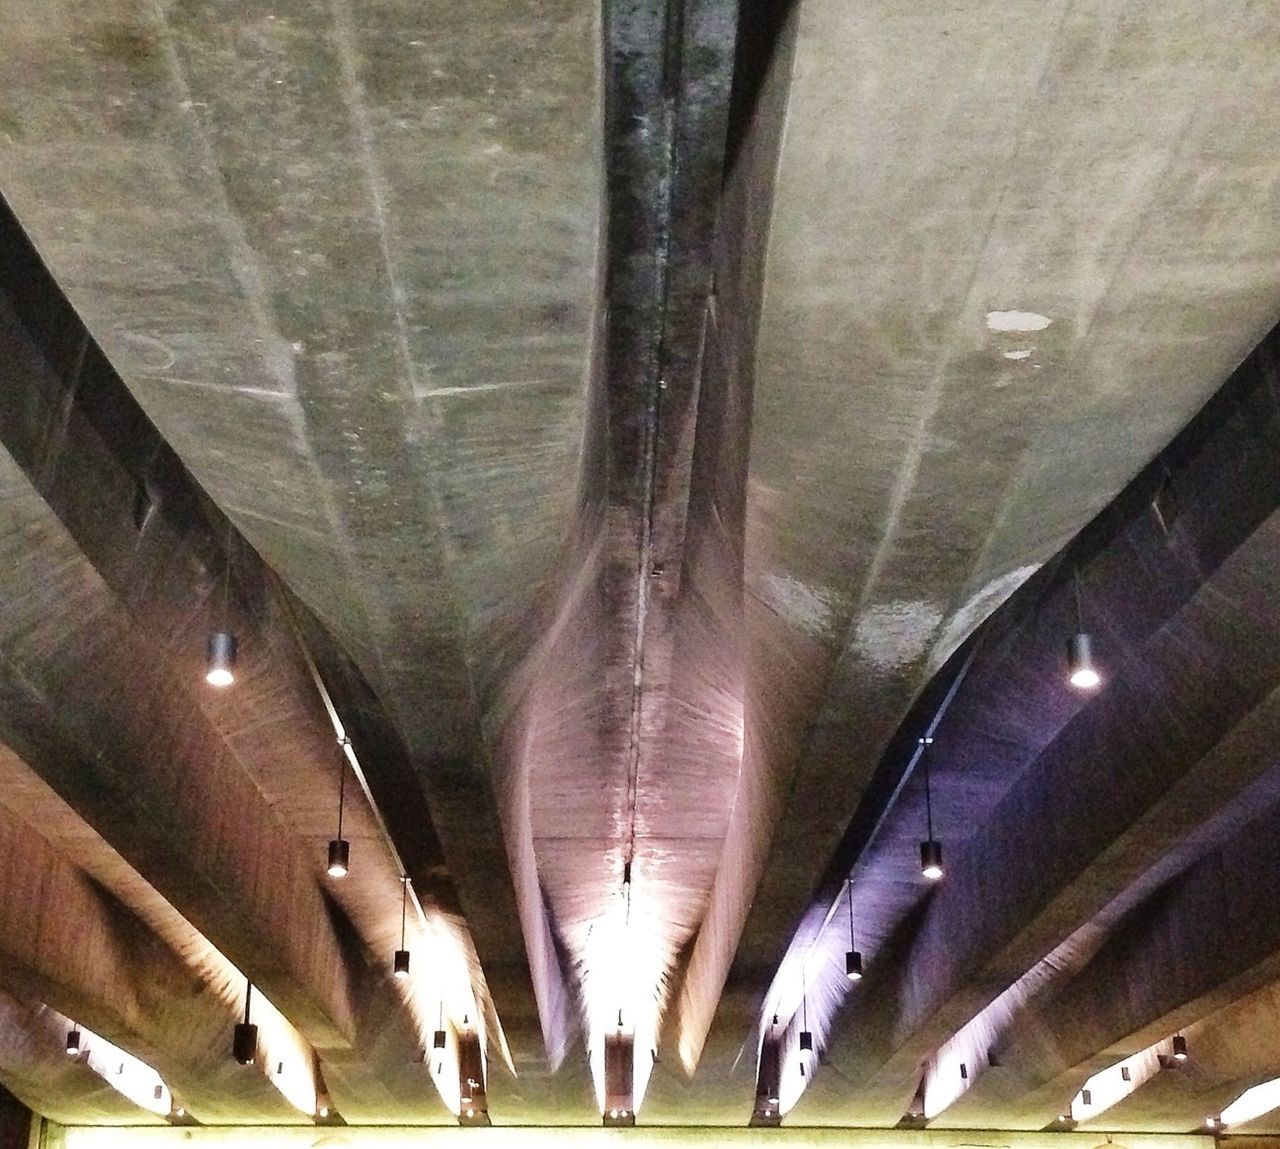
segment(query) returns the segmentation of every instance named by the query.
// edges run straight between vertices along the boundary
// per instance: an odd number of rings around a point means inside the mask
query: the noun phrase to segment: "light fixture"
[[[612,1125],[629,1127],[635,1125],[634,1104],[635,1063],[634,1058],[634,1039],[632,1035],[620,1031],[604,1035],[604,1088],[602,1122],[606,1127]]]
[[[402,877],[402,916],[401,947],[395,953],[393,961],[393,975],[400,980],[409,977],[410,955],[406,947],[406,931],[407,895],[409,880],[407,875]]]
[[[317,1115],[322,1119],[328,1118],[330,1112],[327,1105],[321,1104],[317,1111]]]
[[[75,1057],[79,1055],[81,1051],[81,1035],[78,1027],[74,1026],[67,1034],[65,1048],[66,1054],[70,1057]]]
[[[345,788],[346,760],[345,747],[347,743],[345,737],[342,742],[343,750],[340,759],[340,775],[337,837],[329,842],[327,873],[336,880],[345,877],[348,872],[350,859],[350,849],[349,842],[343,838],[343,827]]]
[[[250,1014],[252,986],[247,980],[243,1023],[236,1023],[233,1039],[233,1058],[241,1065],[252,1065],[256,1062],[258,1039],[258,1027],[250,1022]]]
[[[1176,1034],[1172,1040],[1172,1053],[1175,1060],[1181,1062],[1185,1062],[1188,1058],[1188,1052],[1186,1038],[1181,1034]]]
[[[208,640],[206,680],[209,685],[219,688],[229,687],[235,682],[234,674],[237,652],[237,640],[232,632],[221,630],[211,634]]]
[[[182,1106],[178,1106],[174,1111],[175,1116],[178,1118],[185,1118],[186,1114],[186,1109]]]
[[[1068,648],[1069,680],[1071,685],[1077,689],[1089,691],[1096,689],[1101,683],[1101,677],[1093,662],[1091,636],[1083,632],[1078,632],[1069,639]]]
[[[799,1035],[799,1050],[801,1054],[812,1054],[814,1046],[812,1032],[808,1029],[807,1016],[807,977],[802,967],[802,1029]],[[804,1071],[804,1058],[802,1058],[801,1071]]]
[[[920,843],[921,873],[927,880],[934,881],[941,879],[944,873],[941,844],[933,838],[929,749],[933,741],[931,737],[922,737],[919,742],[921,748],[920,755],[923,765],[925,789],[927,828],[927,838]]]
[[[846,953],[845,972],[847,979],[852,982],[857,982],[863,978],[863,966],[862,955],[856,948],[854,937],[854,921],[852,877],[848,881],[849,944],[849,949]]]
[[[1205,1117],[1204,1123],[1206,1128],[1211,1130],[1216,1128],[1218,1124],[1218,1120],[1213,1114]]]
[[[447,1041],[447,1037],[443,1022],[443,1000],[441,999],[439,1006],[439,1014],[437,1027],[433,1035],[433,1049],[437,1051],[443,1051],[446,1047]]]
[[[1101,676],[1094,663],[1091,636],[1084,630],[1078,570],[1073,575],[1073,588],[1076,611],[1077,630],[1068,641],[1068,662],[1069,682],[1074,688],[1084,691],[1096,690],[1101,684]]]

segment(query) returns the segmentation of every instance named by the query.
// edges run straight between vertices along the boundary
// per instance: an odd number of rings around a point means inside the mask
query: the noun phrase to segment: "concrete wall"
[[[374,1149],[408,1149],[428,1144],[465,1143],[467,1149],[496,1149],[508,1145],[531,1149],[616,1149],[621,1139],[632,1149],[686,1146],[785,1146],[789,1149],[962,1149],[1214,1149],[1213,1137],[1185,1135],[1127,1135],[1121,1144],[1108,1137],[1102,1145],[1099,1134],[823,1129],[668,1128],[602,1129],[574,1128],[440,1128],[317,1129],[313,1128],[211,1128],[101,1129],[56,1127],[46,1130],[45,1149],[160,1149],[180,1145],[226,1149],[247,1149],[269,1145],[288,1149],[325,1146],[359,1146]]]

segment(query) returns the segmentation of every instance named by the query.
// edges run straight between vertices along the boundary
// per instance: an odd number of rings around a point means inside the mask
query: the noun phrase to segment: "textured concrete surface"
[[[456,927],[490,1040],[485,1094],[495,1122],[595,1123],[589,1071],[614,1020],[637,1033],[650,1123],[742,1124],[752,1112],[757,1038],[775,1009],[793,1047],[796,1007],[815,1009],[826,1064],[810,1065],[794,1121],[896,1124],[943,1043],[1068,938],[1142,929],[1154,890],[1221,843],[1195,837],[1260,784],[1275,720],[1273,348],[1255,359],[1256,391],[1200,456],[1168,462],[1183,518],[1156,528],[1146,507],[1162,480],[1151,470],[1066,561],[1032,577],[1163,448],[1280,316],[1275,17],[1262,5],[1212,15],[1196,0],[945,6],[555,0],[488,0],[464,6],[308,0],[30,5],[0,0],[0,189],[106,355],[63,315],[24,350],[11,312],[0,429],[7,524],[0,627],[0,735],[126,866],[98,877],[181,967],[159,903],[122,897],[131,873],[266,987],[315,1050],[336,1102],[358,1120],[447,1121],[419,1070],[423,1020],[388,984],[383,953],[395,937],[396,868]],[[1020,1087],[984,1074],[965,1101],[987,1124],[1044,1124],[1055,1091],[1215,986],[1153,979],[1145,1014],[1112,1016],[1140,965],[1117,958],[1092,1027],[1051,1075],[1030,1037]],[[371,805],[352,824],[366,871],[329,893],[318,870],[332,809],[334,751],[284,613],[288,602],[368,757]],[[937,735],[935,814],[955,872],[929,897],[913,872],[923,803],[903,757],[950,677],[946,659],[1010,596]],[[233,608],[245,641],[244,690],[210,702],[191,687],[225,555],[240,556]],[[1113,659],[1109,691],[1087,706],[1057,685],[1075,567]],[[871,991],[843,1005],[840,938],[822,928],[852,867]],[[50,847],[73,875],[106,863],[68,830]]]

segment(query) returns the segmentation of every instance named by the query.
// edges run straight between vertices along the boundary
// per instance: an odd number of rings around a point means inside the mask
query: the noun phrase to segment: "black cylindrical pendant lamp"
[[[922,875],[933,882],[939,879],[943,876],[942,846],[938,841],[931,838],[920,843],[921,869]]]
[[[395,952],[393,962],[393,975],[400,980],[409,977],[410,955],[406,947],[406,926],[407,904],[408,876],[402,876],[402,914],[401,947]]]
[[[233,1037],[233,1056],[236,1062],[242,1065],[252,1065],[256,1062],[258,1042],[258,1027],[250,1021],[252,986],[247,980],[243,1021],[236,1024]]]
[[[342,878],[348,873],[350,858],[350,846],[347,840],[340,838],[329,841],[328,856],[327,873],[334,878]]]

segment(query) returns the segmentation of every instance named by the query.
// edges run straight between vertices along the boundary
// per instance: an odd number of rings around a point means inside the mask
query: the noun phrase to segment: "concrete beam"
[[[217,773],[228,766],[241,775],[244,820],[210,817],[218,809],[193,796],[186,832],[197,846],[178,867],[250,865],[280,876],[282,858],[297,867],[290,901],[303,916],[282,919],[264,904],[256,926],[241,915],[238,938],[218,912],[192,906],[212,891],[208,880],[170,873],[166,891],[325,1049],[336,1055],[354,1040],[361,1053],[337,1080],[344,1110],[364,1112],[344,1086],[354,1077],[382,1072],[380,1115],[419,1119],[435,1114],[439,1102],[408,1067],[422,1054],[420,1029],[392,987],[381,948],[374,957],[370,985],[360,988],[360,1016],[354,1015],[348,982],[399,921],[399,871],[355,788],[347,813],[347,835],[357,841],[357,875],[332,892],[360,935],[354,947],[341,942],[314,879],[322,874],[325,844],[334,831],[339,749],[298,647],[294,627],[259,559],[212,507],[130,397],[7,215],[0,230],[11,274],[0,329],[6,361],[27,383],[6,393],[0,438],[48,508],[47,523],[28,499],[25,522],[43,538],[56,538],[66,577],[100,588],[96,610],[127,635],[115,643],[95,634],[108,647],[131,645],[116,673],[123,686],[132,668],[168,668],[169,681],[140,733],[140,719],[113,713],[99,727],[125,738],[177,736],[188,785],[199,776],[219,788],[237,783]],[[222,625],[237,631],[241,646],[240,683],[224,696],[199,686],[206,633]],[[457,898],[424,809],[413,838],[422,898],[455,915]],[[255,808],[271,849],[225,846],[226,834],[248,830]],[[265,955],[291,952],[314,965],[285,976],[266,967]],[[213,901],[268,889],[249,876],[238,894],[219,873]],[[95,714],[114,704],[99,698],[91,702]],[[370,1062],[377,1048],[382,1070]],[[163,772],[174,763],[153,762]]]
[[[1085,533],[1063,560],[1062,574],[1012,604],[988,628],[965,682],[937,732],[933,774],[935,825],[952,844],[948,879],[923,904],[921,884],[904,883],[925,816],[918,785],[899,796],[874,852],[838,858],[794,948],[810,945],[849,865],[859,862],[857,893],[876,934],[893,936],[872,966],[868,992],[860,988],[834,1023],[831,1057],[838,1078],[859,1082],[861,1116],[897,1120],[914,1092],[921,1062],[983,1006],[1109,903],[1165,854],[1188,860],[1184,836],[1265,768],[1257,753],[1236,753],[1265,722],[1280,666],[1253,638],[1276,554],[1280,478],[1274,449],[1280,426],[1272,391],[1274,334],[1181,438]],[[1076,626],[1072,572],[1078,569],[1088,622],[1108,651],[1106,687],[1088,706],[1062,683],[1062,642]],[[1166,536],[1151,514],[1150,497],[1169,474],[1183,510]],[[826,1102],[844,1111],[822,1086],[797,1111]],[[907,732],[924,730],[926,713]],[[885,765],[900,770],[905,753]]]
[[[5,812],[0,812],[0,886],[7,892],[0,904],[0,962],[4,991],[22,1000],[42,1001],[92,1029],[154,1068],[184,1100],[194,1115],[204,1121],[297,1121],[299,1115],[270,1083],[262,1069],[244,1070],[229,1057],[236,1011],[137,916],[80,873],[32,829]]]
[[[943,1120],[945,1124],[981,1127],[995,1112],[1014,1128],[1041,1127],[1063,1111],[1083,1080],[1092,1073],[1212,1015],[1275,981],[1280,972],[1280,797],[1274,772],[1268,794],[1243,805],[1218,833],[1227,840],[1130,913],[1091,960],[1073,976],[1033,999],[995,1047],[1002,1068],[984,1075]],[[1280,708],[1275,708],[1254,742],[1257,756],[1268,761],[1280,723]],[[1180,1128],[1197,1128],[1204,1114],[1182,1112]],[[1258,817],[1251,814],[1268,799],[1271,807]],[[1229,760],[1219,756],[1214,764],[1220,773]],[[1268,1042],[1277,1075],[1276,1047]],[[1110,1129],[1107,1113],[1098,1124]]]
[[[0,990],[0,1084],[34,1112],[59,1123],[103,1125],[144,1125],[161,1120],[114,1090],[109,1083],[80,1060],[66,1056],[66,1028],[43,1003],[21,1001]]]

